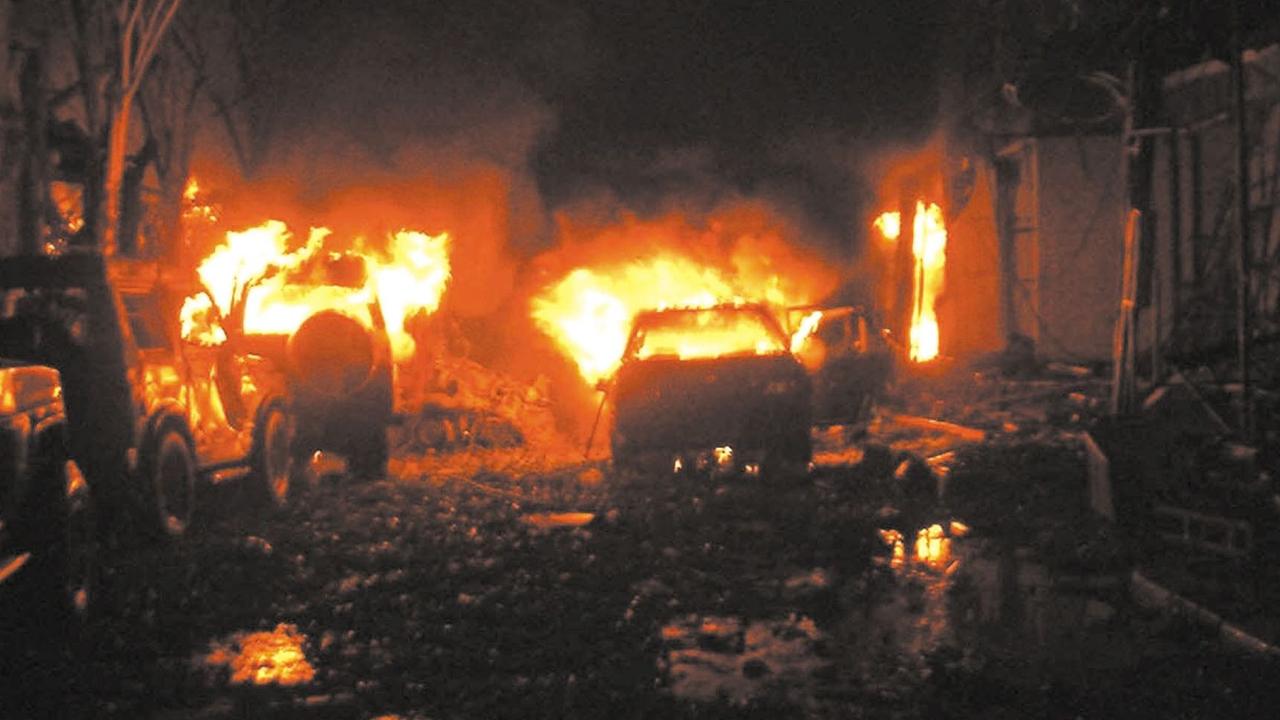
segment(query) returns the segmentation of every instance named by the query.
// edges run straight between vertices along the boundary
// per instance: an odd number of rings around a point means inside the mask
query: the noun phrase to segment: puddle
[[[969,537],[969,527],[955,520],[945,525],[937,524],[921,530],[909,541],[896,530],[879,531],[887,551],[878,563],[888,575],[885,586],[869,596],[869,606],[848,614],[839,634],[852,645],[854,654],[870,658],[894,655],[898,662],[924,672],[928,655],[943,647],[972,648],[977,642],[996,643],[1019,653],[1053,655],[1066,645],[1078,642],[1089,629],[1110,620],[1115,611],[1107,604],[1084,594],[1060,591],[1049,568],[1035,559],[1029,548],[998,544],[993,540]]]
[[[745,623],[734,617],[689,615],[663,627],[660,634],[665,650],[658,667],[667,676],[672,694],[686,700],[709,702],[722,698],[738,706],[763,697],[782,697],[793,701],[812,695],[816,671],[828,664],[817,652],[824,636],[811,619],[793,614],[785,619]]]
[[[272,631],[235,633],[225,640],[212,642],[210,653],[203,658],[203,665],[213,668],[225,667],[231,671],[230,680],[232,684],[274,685],[290,686],[308,683],[314,678],[315,669],[308,661],[303,647],[307,637],[291,624],[280,624]]]

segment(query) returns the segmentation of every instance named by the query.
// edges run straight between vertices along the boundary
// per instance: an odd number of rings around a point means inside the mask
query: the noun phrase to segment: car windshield
[[[786,352],[786,343],[780,332],[763,312],[754,307],[718,307],[714,308],[664,311],[642,316],[638,323],[631,345],[630,356],[637,359],[656,357],[676,357],[681,359],[706,358],[733,355],[766,355]]]

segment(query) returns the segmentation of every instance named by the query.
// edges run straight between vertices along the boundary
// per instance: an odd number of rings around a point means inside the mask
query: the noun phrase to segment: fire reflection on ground
[[[793,614],[787,618],[747,623],[732,617],[688,615],[665,626],[659,632],[666,650],[658,662],[674,695],[683,699],[710,702],[722,698],[733,704],[742,705],[773,693],[781,693],[794,700],[811,691],[815,681],[814,674],[829,663],[818,652],[824,636],[811,618]]]
[[[308,662],[303,646],[306,638],[293,624],[277,624],[275,630],[249,633],[235,633],[227,642],[213,642],[211,652],[203,659],[207,666],[226,666],[231,672],[230,683],[235,684],[276,685],[289,686],[310,683],[315,675],[315,668]]]

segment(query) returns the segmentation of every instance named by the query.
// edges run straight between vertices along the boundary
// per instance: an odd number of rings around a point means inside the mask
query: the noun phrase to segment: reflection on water
[[[1052,572],[1027,549],[1012,541],[968,537],[969,526],[955,520],[918,530],[909,554],[899,530],[880,530],[880,537],[889,553],[879,559],[881,580],[865,597],[868,605],[847,615],[838,635],[868,658],[893,656],[896,666],[907,665],[924,671],[926,656],[947,645],[967,650],[980,641],[1000,643],[1021,653],[1052,655],[1057,649],[1079,640],[1090,625],[1108,621],[1109,606],[1086,595],[1057,590]]]
[[[560,512],[556,513],[529,513],[524,516],[525,522],[534,527],[541,528],[568,527],[580,527],[588,524],[594,520],[596,514],[585,512]]]
[[[770,694],[796,700],[811,693],[816,671],[828,663],[816,652],[824,636],[809,617],[793,615],[785,619],[745,623],[734,617],[689,615],[663,627],[660,633],[666,651],[659,661],[659,668],[668,678],[670,691],[679,698],[708,702],[721,698],[739,705]]]
[[[315,670],[307,660],[303,647],[306,638],[293,624],[278,624],[274,630],[269,632],[235,633],[227,642],[213,642],[211,652],[203,659],[208,666],[226,666],[231,670],[231,684],[250,684],[260,685],[275,684],[288,686],[308,683],[314,678]]]

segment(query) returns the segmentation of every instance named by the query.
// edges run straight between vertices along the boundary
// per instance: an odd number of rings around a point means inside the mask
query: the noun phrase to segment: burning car
[[[270,268],[267,273],[284,273],[283,282],[272,290],[285,300],[276,307],[301,308],[301,322],[255,328],[245,320],[259,278],[243,285],[224,325],[228,345],[247,349],[247,354],[270,359],[283,374],[286,401],[293,432],[289,453],[292,465],[301,467],[315,451],[328,450],[346,455],[349,473],[362,480],[383,476],[388,458],[387,428],[393,418],[393,356],[379,295],[368,291],[368,272],[364,258],[356,254],[324,253],[310,258],[296,268]],[[209,334],[210,322],[208,315],[200,320],[201,333],[186,333],[192,337]],[[204,306],[216,318],[216,307],[210,302]]]
[[[93,485],[95,502],[108,517],[137,517],[143,526],[167,535],[181,535],[189,526],[195,510],[197,478],[218,481],[250,473],[266,496],[282,502],[289,490],[288,452],[291,432],[283,377],[273,362],[245,347],[225,341],[203,345],[182,340],[178,331],[179,307],[191,287],[163,273],[158,263],[115,259],[85,253],[53,257],[31,256],[0,259],[0,355],[47,364],[60,372],[68,422],[70,451]]]
[[[881,396],[891,376],[894,364],[893,354],[881,335],[873,331],[873,318],[868,310],[860,306],[845,305],[832,307],[813,306],[789,308],[789,317],[796,328],[792,335],[791,348],[809,373],[813,384],[813,422],[815,426],[857,426],[869,420],[874,402]]]
[[[638,466],[642,459],[657,454],[665,461],[687,453],[714,452],[722,462],[730,454],[737,465],[756,457],[768,472],[789,464],[806,466],[811,458],[810,419],[810,379],[789,349],[788,339],[770,310],[759,304],[725,304],[707,307],[660,310],[639,313],[634,320],[623,358],[611,384],[614,412],[614,425],[611,440],[615,465],[622,468]]]
[[[96,540],[94,532],[90,488],[69,455],[61,382],[57,370],[46,366],[11,360],[0,360],[0,592],[20,613],[34,607],[47,607],[60,611],[85,611],[92,588]],[[29,602],[22,602],[17,585],[36,592]]]

